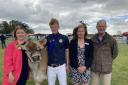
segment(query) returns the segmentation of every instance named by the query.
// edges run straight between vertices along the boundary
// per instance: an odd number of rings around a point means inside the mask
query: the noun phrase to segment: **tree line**
[[[28,26],[28,24],[18,21],[14,20],[12,20],[8,22],[6,21],[2,21],[0,24],[0,32],[2,32],[4,34],[8,34],[12,33],[15,29],[16,26],[18,25],[22,25],[26,28],[27,32],[33,34],[34,32],[34,30],[29,28],[31,27]]]

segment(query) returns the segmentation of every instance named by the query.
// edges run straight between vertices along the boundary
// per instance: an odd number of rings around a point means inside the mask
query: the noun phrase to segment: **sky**
[[[75,27],[80,24],[79,21],[83,21],[86,23],[87,23],[88,32],[89,34],[93,34],[97,32],[96,27],[97,20],[104,19],[107,21],[107,32],[113,35],[114,34],[118,34],[123,32],[128,31],[128,0],[0,0],[0,22],[6,20],[8,21],[13,20],[17,20],[28,24],[35,32],[36,33],[51,33],[51,31],[48,24],[51,18],[56,18],[59,20],[60,26],[60,30],[59,28],[60,33],[66,34],[67,33],[72,33],[74,27]]]

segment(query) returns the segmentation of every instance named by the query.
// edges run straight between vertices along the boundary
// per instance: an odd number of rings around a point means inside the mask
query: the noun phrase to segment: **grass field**
[[[112,80],[111,85],[128,85],[128,65],[127,67],[128,63],[128,45],[124,44],[120,44],[119,47],[119,53],[118,57],[114,60],[113,65],[113,69]],[[0,85],[1,85],[3,72],[3,51],[4,50],[0,49]],[[27,83],[27,85],[34,85],[32,78],[30,78]],[[45,81],[41,84],[43,85],[47,85],[47,81]],[[56,85],[59,85],[57,81]],[[68,84],[69,82],[69,77],[68,79]]]

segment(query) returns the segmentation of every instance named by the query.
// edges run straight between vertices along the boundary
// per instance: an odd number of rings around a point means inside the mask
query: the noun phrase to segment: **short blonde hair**
[[[50,26],[54,24],[58,24],[59,26],[59,21],[57,20],[58,19],[52,18],[49,23],[49,27]]]

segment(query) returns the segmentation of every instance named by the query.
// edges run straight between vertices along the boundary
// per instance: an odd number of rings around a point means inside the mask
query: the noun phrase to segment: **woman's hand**
[[[15,79],[11,71],[8,76],[8,79],[9,83],[14,83],[14,79]]]
[[[87,70],[85,66],[80,66],[76,69],[78,69],[78,72],[83,73]]]

